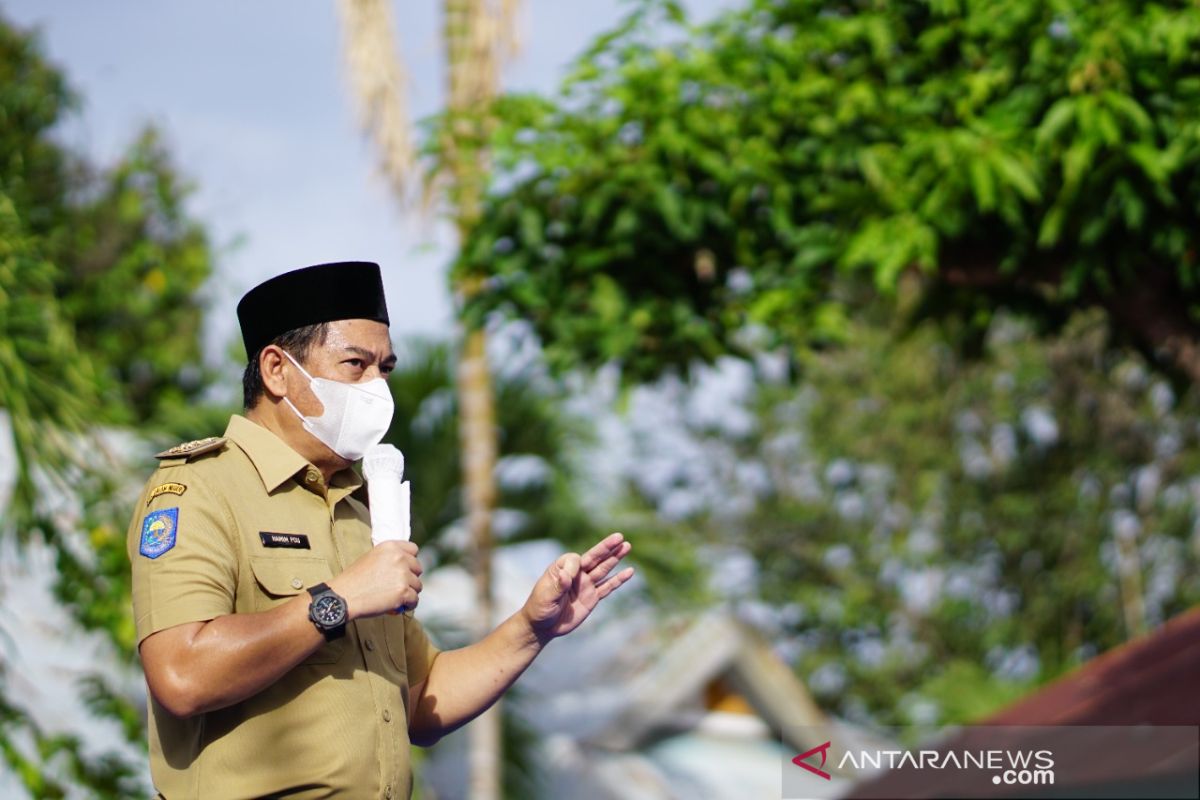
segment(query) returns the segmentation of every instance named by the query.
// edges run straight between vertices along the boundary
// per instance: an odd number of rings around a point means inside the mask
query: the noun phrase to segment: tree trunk
[[[497,443],[494,419],[494,395],[485,352],[486,338],[482,330],[467,333],[458,368],[457,380],[460,414],[460,445],[471,547],[470,561],[475,580],[477,638],[482,638],[490,631],[495,616],[492,586],[492,516],[496,501],[494,470]],[[501,741],[500,706],[498,702],[469,725],[470,747],[470,797],[476,800],[501,797]]]
[[[1117,558],[1116,565],[1122,610],[1126,633],[1126,639],[1132,639],[1144,634],[1147,628],[1141,578],[1141,560],[1135,532],[1116,530],[1114,534]]]
[[[460,421],[460,447],[471,548],[469,561],[475,577],[477,639],[490,632],[494,617],[492,574],[492,518],[496,500],[494,473],[498,446],[494,415],[494,395],[487,360],[484,330],[465,331],[457,381]],[[444,39],[447,50],[449,86],[448,105],[451,113],[482,110],[495,95],[497,66],[496,41],[488,26],[494,24],[483,0],[444,0]],[[468,119],[457,119],[445,145],[451,180],[449,194],[461,243],[479,219],[486,169],[487,119],[485,114]],[[469,725],[469,797],[473,800],[498,800],[502,795],[501,705],[499,701]],[[469,280],[454,287],[461,302],[470,296],[477,288]]]
[[[444,39],[449,83],[447,105],[452,121],[441,143],[447,180],[442,185],[461,243],[477,223],[486,182],[488,138],[493,125],[487,110],[497,90],[501,54],[514,48],[513,25],[517,1],[502,0],[497,8],[494,0],[443,0]],[[494,616],[491,569],[492,553],[492,517],[496,499],[494,472],[497,450],[493,392],[486,357],[486,337],[483,330],[464,331],[456,384],[459,406],[460,445],[465,511],[471,536],[468,559],[476,580],[478,638],[489,633]],[[412,180],[413,160],[403,93],[403,68],[395,61],[390,8],[387,0],[339,0],[346,35],[347,61],[364,128],[380,148],[381,163],[402,203]],[[501,740],[498,708],[494,707],[471,724],[470,797],[482,800],[494,800],[501,795]],[[471,278],[457,281],[452,290],[461,303],[478,289]]]

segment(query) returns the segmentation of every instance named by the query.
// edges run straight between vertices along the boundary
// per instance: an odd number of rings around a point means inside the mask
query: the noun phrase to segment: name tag
[[[260,539],[264,547],[271,548],[280,548],[311,549],[307,535],[260,531]]]

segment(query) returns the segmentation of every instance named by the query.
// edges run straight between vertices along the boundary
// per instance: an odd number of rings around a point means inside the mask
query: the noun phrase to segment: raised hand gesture
[[[631,578],[634,571],[631,566],[611,575],[613,568],[631,551],[631,544],[624,540],[622,533],[613,533],[583,554],[565,553],[551,564],[536,583],[523,609],[534,632],[542,642],[570,633],[588,617],[597,604]]]

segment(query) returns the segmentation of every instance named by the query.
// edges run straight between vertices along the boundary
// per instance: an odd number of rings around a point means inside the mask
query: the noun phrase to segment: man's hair
[[[265,391],[260,368],[260,358],[262,351],[266,346],[275,345],[288,352],[301,363],[305,362],[314,346],[319,346],[325,343],[329,323],[318,323],[297,328],[282,334],[254,353],[250,358],[243,374],[243,401],[245,410],[252,409]]]

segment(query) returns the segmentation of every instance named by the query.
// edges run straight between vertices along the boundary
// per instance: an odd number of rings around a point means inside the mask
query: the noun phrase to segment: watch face
[[[346,611],[343,601],[335,596],[326,595],[316,599],[312,605],[312,616],[321,626],[328,627],[339,625],[345,621]]]

